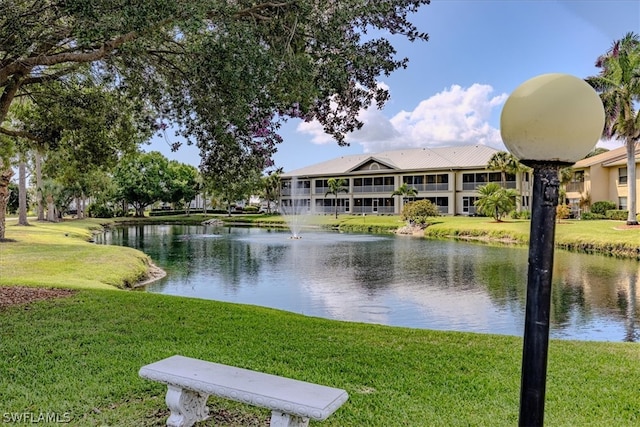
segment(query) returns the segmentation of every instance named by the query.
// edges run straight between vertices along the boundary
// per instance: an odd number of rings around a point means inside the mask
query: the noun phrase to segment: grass
[[[417,330],[324,320],[263,308],[137,292],[84,290],[73,297],[0,311],[2,352],[0,363],[0,412],[51,412],[71,414],[72,425],[85,426],[101,425],[126,426],[162,425],[164,419],[163,385],[138,378],[139,367],[175,353],[347,389],[351,399],[322,426],[412,426],[513,425],[517,423],[521,342],[515,337]],[[550,425],[632,426],[640,423],[637,402],[640,352],[637,344],[588,343],[553,341],[551,345],[546,419]],[[268,412],[213,399],[213,406],[266,419]]]
[[[409,329],[319,319],[258,307],[121,290],[117,289],[139,277],[149,261],[145,255],[126,248],[96,245],[87,242],[98,221],[85,220],[25,227],[8,226],[7,237],[16,241],[0,243],[0,284],[69,287],[80,289],[76,296],[0,309],[0,417],[22,412],[69,414],[73,426],[161,426],[167,419],[163,385],[142,379],[136,374],[141,366],[176,353],[346,389],[351,397],[339,411],[319,426],[505,426],[517,424],[522,339],[516,337]],[[640,344],[552,341],[550,348],[545,422],[555,426],[639,426]],[[486,218],[442,218],[430,228],[443,235],[471,233],[483,228],[497,235],[527,233],[528,221],[492,223]],[[594,228],[592,240],[634,246],[637,230],[614,233],[611,221],[558,224],[558,239],[565,230],[578,236]],[[268,419],[268,411],[213,398],[209,402],[215,413],[232,414],[233,422],[208,421],[199,425],[243,425]],[[363,222],[381,228],[397,223],[398,217],[341,217],[337,225],[334,218],[326,215],[324,227]]]
[[[128,248],[93,244],[89,242],[93,230],[100,228],[100,224],[96,219],[57,223],[35,223],[27,228],[8,223],[6,236],[14,242],[0,242],[0,285],[47,286],[62,286],[72,288],[81,288],[85,287],[109,289],[130,286],[145,277],[150,260],[144,253]]]

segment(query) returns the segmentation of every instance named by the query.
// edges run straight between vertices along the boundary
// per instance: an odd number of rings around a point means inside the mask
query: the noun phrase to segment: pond
[[[312,231],[303,232],[301,239],[290,239],[289,231],[259,228],[170,225],[145,225],[119,228],[109,231],[98,239],[98,243],[130,246],[146,253],[168,273],[166,277],[147,286],[145,291],[269,307],[323,318],[426,329],[517,335],[523,335],[528,249],[523,247],[497,246],[474,243],[381,235]],[[637,315],[639,263],[634,260],[623,260],[603,256],[572,253],[556,250],[552,295],[550,338],[604,341],[640,341],[640,326]]]

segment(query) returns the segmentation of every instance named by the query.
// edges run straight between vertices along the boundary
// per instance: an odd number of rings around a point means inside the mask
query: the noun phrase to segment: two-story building
[[[517,189],[522,195],[523,209],[528,209],[528,178],[487,170],[487,163],[498,150],[484,145],[465,146],[434,148],[422,148],[388,151],[370,154],[348,155],[288,172],[281,175],[281,204],[283,211],[289,208],[302,209],[315,214],[333,213],[337,202],[339,213],[363,214],[400,214],[404,202],[408,199],[413,200],[428,199],[437,206],[443,215],[475,215],[475,202],[478,198],[477,188],[490,182],[497,182],[507,188]],[[344,192],[339,192],[337,199],[335,195],[326,195],[329,188],[328,182],[330,178],[345,179]],[[404,183],[418,191],[415,196],[393,195]]]
[[[628,206],[628,177],[626,148],[625,146],[594,156],[578,161],[573,167],[573,177],[566,187],[566,196],[573,211],[583,210],[591,203],[599,201],[611,201],[617,204],[618,209],[626,210]],[[636,172],[636,182],[640,176],[637,165],[639,161],[640,149],[637,148],[635,156]],[[640,185],[636,185],[636,200],[640,200]]]

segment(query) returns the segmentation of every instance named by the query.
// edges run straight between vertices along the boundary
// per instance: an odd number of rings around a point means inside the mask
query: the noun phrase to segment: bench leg
[[[166,397],[166,403],[171,412],[170,416],[167,421],[167,427],[191,427],[195,422],[204,420],[209,417],[209,410],[206,404],[208,396],[195,392],[170,385],[168,385],[168,389]]]
[[[307,427],[309,423],[309,418],[301,417],[294,415],[273,410],[271,417],[270,427]]]

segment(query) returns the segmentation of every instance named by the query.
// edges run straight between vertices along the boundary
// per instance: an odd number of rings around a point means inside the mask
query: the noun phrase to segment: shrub
[[[439,212],[438,207],[429,200],[424,199],[412,202],[409,202],[405,204],[402,210],[402,219],[425,225],[428,217],[436,217],[440,215]]]
[[[591,212],[586,212],[582,213],[581,218],[583,220],[599,220],[606,219],[606,216],[604,215]]]
[[[244,212],[247,213],[256,213],[259,211],[259,207],[253,205],[249,205],[244,207]]]
[[[510,214],[511,218],[514,219],[523,219],[527,220],[531,219],[531,212],[528,210],[523,210],[519,212],[514,210]]]
[[[571,210],[568,204],[559,204],[556,209],[556,215],[557,219],[566,219],[570,217]]]
[[[113,208],[109,206],[103,204],[99,204],[93,203],[88,206],[87,210],[88,216],[95,218],[110,218],[114,217],[115,213]]]
[[[591,205],[590,212],[592,213],[601,215],[606,216],[606,212],[609,210],[616,210],[617,206],[614,202],[610,201],[597,201]]]
[[[616,220],[627,220],[628,216],[628,210],[619,210],[615,209],[617,210],[607,210],[605,215],[607,219]]]

